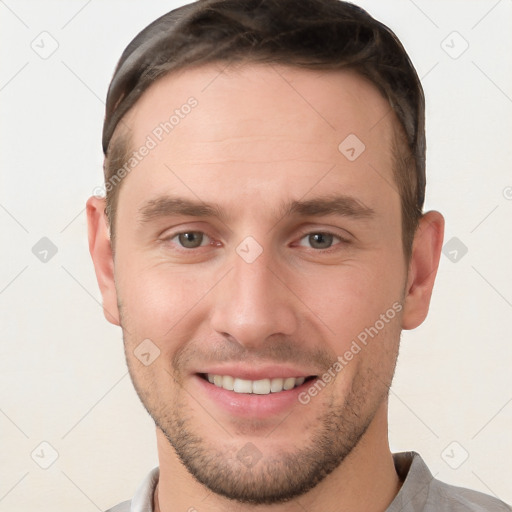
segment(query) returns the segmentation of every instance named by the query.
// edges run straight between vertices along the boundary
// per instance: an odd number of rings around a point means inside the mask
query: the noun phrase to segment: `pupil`
[[[179,234],[179,240],[182,246],[186,248],[193,248],[198,247],[202,244],[203,237],[202,233],[196,232],[190,232],[186,233]]]
[[[309,240],[312,247],[316,248],[320,248],[322,249],[330,247],[332,245],[333,237],[331,234],[317,233],[309,236]]]

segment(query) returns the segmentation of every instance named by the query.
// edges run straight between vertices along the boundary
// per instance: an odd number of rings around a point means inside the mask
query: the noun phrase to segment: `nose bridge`
[[[213,301],[212,327],[217,332],[228,335],[239,343],[246,346],[255,346],[264,342],[272,334],[291,335],[296,328],[297,324],[292,296],[269,267],[274,266],[270,254],[263,251],[255,257],[254,252],[251,257],[246,257],[255,247],[246,246],[242,243],[237,249],[237,253],[232,259],[232,269],[217,289]],[[248,249],[245,253],[242,249]]]

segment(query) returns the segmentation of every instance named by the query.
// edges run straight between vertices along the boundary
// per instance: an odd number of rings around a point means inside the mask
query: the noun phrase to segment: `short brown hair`
[[[121,119],[153,82],[173,71],[209,63],[243,61],[258,63],[281,64],[315,70],[351,69],[370,80],[387,100],[399,123],[393,139],[394,176],[401,202],[403,247],[406,260],[410,257],[414,235],[422,213],[425,191],[425,161],[424,94],[419,78],[403,46],[392,31],[358,6],[338,0],[200,0],[171,11],[153,22],[138,34],[127,47],[120,58],[108,91],[103,132],[104,170],[106,183],[110,183],[116,172],[129,157],[129,142],[126,135],[112,137]],[[107,187],[106,208],[113,244],[115,214],[120,186]]]

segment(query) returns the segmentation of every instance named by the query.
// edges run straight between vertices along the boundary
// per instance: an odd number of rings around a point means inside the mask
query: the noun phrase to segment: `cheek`
[[[386,315],[386,320],[395,319],[402,296],[403,281],[405,280],[405,273],[396,262],[392,265],[384,256],[374,265],[356,263],[333,267],[319,268],[299,285],[299,296],[326,328],[326,336],[332,340],[333,349],[339,354],[359,335],[379,321],[382,315]],[[386,322],[386,331],[392,322]]]
[[[185,318],[190,314],[197,315],[202,297],[211,289],[215,276],[209,276],[190,267],[183,270],[172,268],[165,264],[140,264],[133,255],[125,261],[119,262],[119,278],[117,282],[118,297],[120,300],[123,319],[123,327],[131,333],[133,338],[150,338],[158,342],[170,337],[172,332],[177,333]]]

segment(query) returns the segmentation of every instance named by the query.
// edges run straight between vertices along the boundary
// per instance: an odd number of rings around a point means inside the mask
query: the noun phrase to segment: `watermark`
[[[43,31],[32,41],[30,45],[32,49],[41,59],[45,60],[55,53],[59,47],[58,41],[47,31]]]
[[[47,237],[42,237],[32,248],[32,252],[42,263],[46,263],[49,261],[57,254],[58,250],[57,246]]]
[[[452,31],[440,44],[441,47],[449,57],[455,60],[459,58],[469,47],[469,43],[460,33],[456,31]]]
[[[442,249],[442,253],[453,263],[458,263],[468,252],[468,247],[457,237],[453,237],[445,243]]]
[[[237,246],[236,251],[238,255],[248,263],[252,263],[260,256],[263,251],[262,247],[252,236],[248,236]]]
[[[137,150],[133,151],[131,155],[123,165],[107,180],[103,186],[94,187],[93,195],[97,197],[104,197],[113,190],[115,186],[119,184],[133,169],[137,167],[142,160],[152,152],[165,137],[173,131],[181,122],[198,104],[198,100],[192,96],[179,108],[175,109],[169,117],[154,127],[150,134],[148,134],[143,144]]]
[[[469,457],[469,452],[457,441],[452,441],[441,453],[441,457],[448,466],[453,469],[458,469]]]
[[[395,302],[386,312],[380,315],[373,325],[362,330],[352,341],[349,349],[345,351],[343,355],[339,355],[334,363],[320,376],[313,382],[309,388],[298,395],[298,399],[301,404],[306,405],[326,387],[349,363],[368,344],[369,340],[377,336],[382,329],[393,320],[398,313],[402,311],[403,305],[399,302]]]
[[[153,341],[149,339],[144,339],[134,350],[134,354],[137,359],[145,366],[149,366],[159,357],[161,352],[157,345]]]
[[[31,457],[36,464],[40,467],[45,470],[49,468],[59,457],[59,454],[55,448],[47,441],[42,441],[31,453]]]
[[[339,144],[338,149],[349,161],[353,162],[365,151],[366,147],[365,145],[355,134],[351,133]]]
[[[250,469],[256,465],[263,456],[260,450],[251,442],[247,442],[237,453],[236,457],[244,466]]]

